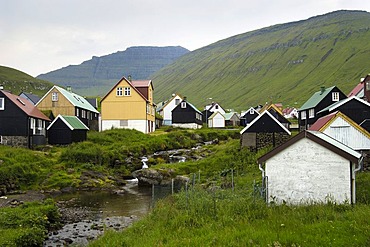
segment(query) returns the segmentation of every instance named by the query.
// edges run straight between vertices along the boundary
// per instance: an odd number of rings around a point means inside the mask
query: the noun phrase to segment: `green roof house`
[[[339,89],[335,86],[327,88],[321,87],[320,91],[315,92],[298,110],[298,114],[299,124],[300,129],[308,129],[311,125],[315,123],[318,118],[322,117],[318,112],[330,105],[348,97]]]
[[[87,137],[87,132],[89,129],[78,117],[74,116],[68,116],[58,115],[48,127],[47,129],[48,133],[48,140],[49,144],[56,145],[65,145],[70,144],[73,142],[78,142],[85,141]]]

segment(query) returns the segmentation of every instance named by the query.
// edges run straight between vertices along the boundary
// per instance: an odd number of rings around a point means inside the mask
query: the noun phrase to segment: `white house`
[[[212,102],[210,105],[206,105],[205,110],[207,110],[211,112],[220,112],[221,114],[225,114],[225,110],[217,103],[216,102]]]
[[[370,133],[363,128],[341,112],[337,111],[319,119],[311,126],[309,130],[315,131],[319,131],[331,137],[355,150],[359,151],[364,150],[370,150]]]
[[[312,131],[303,131],[286,142],[258,159],[259,166],[262,173],[265,189],[266,187],[266,201],[270,203],[274,202],[278,204],[284,203],[293,204],[326,203],[330,201],[337,203],[355,203],[355,172],[361,168],[361,154],[357,152],[345,145],[320,132]]]
[[[157,111],[163,118],[163,125],[172,125],[172,111],[183,99],[182,97],[177,94],[173,94],[171,98],[169,100],[162,102],[158,104]]]
[[[208,119],[208,127],[211,128],[224,128],[225,126],[225,117],[219,112],[214,112]]]

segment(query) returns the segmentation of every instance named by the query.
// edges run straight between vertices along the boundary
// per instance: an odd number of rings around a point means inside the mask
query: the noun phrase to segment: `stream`
[[[114,193],[107,191],[80,191],[72,193],[64,193],[53,198],[58,203],[63,211],[63,215],[68,218],[62,219],[67,223],[62,229],[48,234],[48,239],[44,242],[44,246],[54,247],[71,245],[76,246],[85,246],[92,240],[103,234],[104,229],[108,229],[121,230],[132,224],[136,220],[147,214],[151,206],[152,201],[151,194],[151,188],[137,186],[137,181],[128,181],[127,185],[123,187],[121,193]]]

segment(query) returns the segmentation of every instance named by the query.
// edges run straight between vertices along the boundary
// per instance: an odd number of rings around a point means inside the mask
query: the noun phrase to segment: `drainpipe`
[[[358,167],[353,170],[352,175],[354,183],[353,184],[352,198],[353,196],[352,200],[352,204],[353,204],[357,201],[354,199],[356,199],[355,195],[356,191],[355,184],[355,173],[361,170],[364,157],[365,156],[361,156],[360,160],[358,162]]]
[[[262,169],[262,164],[259,164],[259,169],[262,173],[262,176],[263,180],[265,176],[265,172],[263,168]]]

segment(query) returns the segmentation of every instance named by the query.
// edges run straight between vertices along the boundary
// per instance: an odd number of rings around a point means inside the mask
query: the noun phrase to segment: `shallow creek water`
[[[63,204],[63,210],[66,210],[67,214],[79,214],[80,221],[67,224],[58,231],[49,233],[48,238],[44,243],[44,246],[52,246],[52,247],[73,245],[74,246],[86,246],[90,240],[96,239],[100,235],[107,229],[121,230],[130,225],[136,220],[145,215],[149,210],[151,206],[151,188],[138,187],[136,181],[129,181],[127,185],[123,187],[121,193],[115,194],[105,191],[83,191],[71,193],[65,193],[54,198],[58,202]]]

